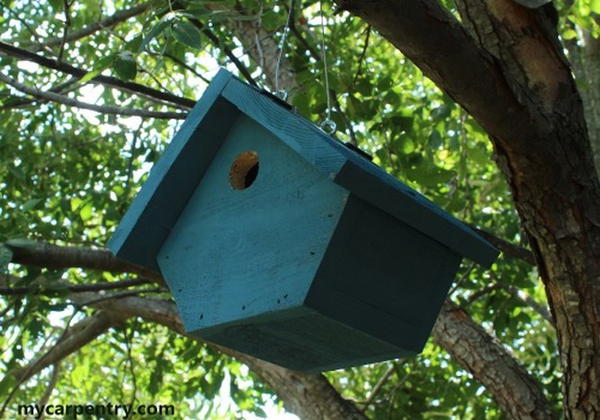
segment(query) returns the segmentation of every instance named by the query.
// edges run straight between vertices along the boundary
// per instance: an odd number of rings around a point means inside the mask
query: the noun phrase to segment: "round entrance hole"
[[[229,176],[229,182],[233,189],[242,190],[250,187],[257,177],[259,169],[259,165],[258,154],[254,151],[246,151],[237,156],[230,167]]]

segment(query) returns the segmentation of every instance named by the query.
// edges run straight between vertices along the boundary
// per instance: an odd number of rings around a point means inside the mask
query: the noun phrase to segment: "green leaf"
[[[22,248],[31,248],[37,246],[37,242],[28,239],[21,238],[17,238],[13,239],[10,239],[4,243],[9,247]]]
[[[138,53],[144,50],[147,45],[154,39],[157,37],[169,26],[170,22],[167,20],[161,20],[158,24],[153,27],[144,37],[138,49]]]
[[[54,11],[58,13],[63,11],[64,3],[64,1],[62,0],[49,0],[50,4],[54,10]]]
[[[23,211],[28,211],[34,209],[37,204],[43,200],[39,198],[33,198],[35,199],[31,199],[24,204],[21,207]]]
[[[89,72],[81,78],[79,82],[83,84],[94,78],[102,73],[106,68],[110,67],[115,60],[117,56],[114,54],[110,54],[110,55],[103,57],[97,61]]]
[[[11,261],[13,256],[13,253],[10,248],[9,248],[3,244],[0,244],[0,270],[4,270],[8,265]]]
[[[438,130],[433,130],[429,137],[429,142],[430,146],[434,149],[438,149],[443,143],[443,140]]]
[[[191,23],[186,21],[181,21],[176,23],[172,27],[173,34],[176,40],[181,43],[195,49],[201,49],[201,34],[199,30]]]
[[[125,80],[129,80],[134,79],[137,73],[137,65],[134,57],[132,53],[128,51],[124,51],[119,54],[114,63],[113,68],[117,74],[119,78]]]
[[[444,104],[432,110],[431,114],[432,118],[436,121],[439,121],[444,119],[450,115],[451,109],[448,105]]]
[[[262,16],[262,25],[265,30],[269,32],[277,29],[280,24],[280,18],[278,14],[272,9],[265,12]]]
[[[125,44],[125,49],[133,53],[137,53],[139,50],[144,38],[141,33],[136,36]]]
[[[10,374],[6,374],[2,380],[0,380],[0,394],[5,395],[9,395],[10,391],[13,389],[17,382],[15,376]]]
[[[592,1],[590,6],[592,11],[597,14],[600,14],[600,0],[592,0]]]
[[[14,176],[17,178],[22,181],[25,181],[26,177],[22,170],[20,168],[16,167],[10,167],[9,170],[13,176]]]
[[[568,29],[563,33],[562,37],[567,40],[575,39],[577,37],[577,33],[572,29]],[[600,3],[600,0],[598,0],[598,3]]]
[[[93,211],[92,205],[88,203],[80,210],[80,214],[79,212],[81,218],[84,222],[90,219],[92,215],[92,209]]]

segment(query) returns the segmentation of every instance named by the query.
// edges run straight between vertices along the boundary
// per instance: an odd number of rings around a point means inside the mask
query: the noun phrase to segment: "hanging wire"
[[[325,42],[325,23],[323,9],[323,1],[319,0],[320,21],[321,31],[321,50],[323,65],[325,85],[325,91],[327,104],[326,119],[322,122],[320,126],[322,130],[329,134],[333,134],[336,130],[336,126],[335,122],[331,118],[331,101],[329,85],[328,73],[327,54]]]
[[[294,5],[294,0],[290,0],[289,5],[289,10],[287,19],[279,46],[279,52],[276,64],[275,73],[275,92],[278,97],[283,100],[287,100],[288,92],[284,89],[279,89],[280,67],[283,55],[285,44],[291,23]]]

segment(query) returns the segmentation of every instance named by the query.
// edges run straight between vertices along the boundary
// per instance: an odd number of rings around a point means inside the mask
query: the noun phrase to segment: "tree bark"
[[[600,176],[600,39],[596,38],[587,30],[581,29],[583,42],[581,46],[574,40],[567,42],[567,47],[577,81],[579,82],[581,95],[583,100],[586,119],[597,171]]]
[[[117,273],[135,273],[144,278],[165,285],[164,281],[160,273],[116,257],[107,249],[97,249],[69,246],[60,246],[47,243],[35,242],[24,244],[11,243],[9,240],[5,245],[13,252],[12,262],[25,265],[41,267],[52,269],[59,269],[76,267],[95,270],[99,270]]]
[[[596,174],[581,100],[546,9],[526,9],[509,0],[459,0],[463,21],[467,22],[475,37],[435,0],[394,1],[390,0],[336,0],[340,7],[363,18],[421,68],[423,72],[469,112],[488,133],[496,151],[497,161],[511,188],[515,204],[530,241],[546,291],[556,325],[563,372],[565,416],[570,419],[600,419],[600,325],[600,184]]]
[[[508,352],[501,343],[472,321],[468,314],[447,300],[433,330],[433,338],[436,343],[443,348],[464,368],[471,372],[477,372],[476,378],[492,395],[504,412],[514,419],[550,419],[555,418],[538,382],[521,366],[517,363],[513,355]]]

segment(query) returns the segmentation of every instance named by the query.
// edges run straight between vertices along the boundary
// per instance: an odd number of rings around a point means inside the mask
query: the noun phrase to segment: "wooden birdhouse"
[[[221,70],[202,96],[151,173],[112,237],[109,247],[118,257],[161,271],[173,295],[188,333],[291,369],[313,372],[335,369],[417,354],[425,343],[463,256],[488,267],[497,256],[497,250],[459,221],[352,150],[294,112],[287,104],[238,80],[227,71]]]

